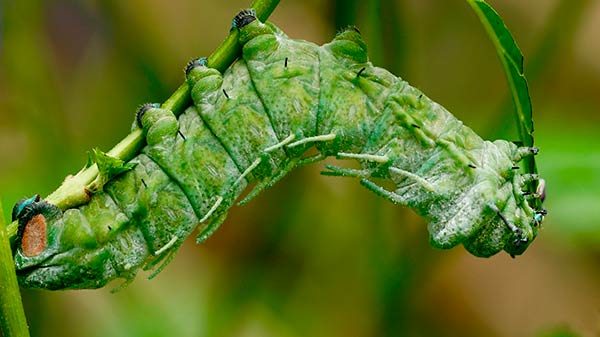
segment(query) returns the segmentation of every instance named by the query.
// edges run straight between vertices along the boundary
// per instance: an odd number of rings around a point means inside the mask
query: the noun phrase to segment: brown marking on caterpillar
[[[33,257],[38,255],[46,249],[47,245],[47,230],[46,219],[42,214],[38,214],[31,218],[25,227],[21,242],[21,249],[23,253],[26,257]]]

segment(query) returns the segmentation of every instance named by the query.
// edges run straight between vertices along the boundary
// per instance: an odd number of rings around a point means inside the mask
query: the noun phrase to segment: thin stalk
[[[82,170],[74,176],[68,177],[58,189],[48,196],[45,200],[64,210],[86,203],[90,197],[86,187],[93,182],[99,172],[96,164]],[[229,34],[216,50],[208,57],[208,66],[223,72],[238,58],[241,52],[241,47],[238,42],[238,30],[231,30]],[[145,141],[143,133],[140,129],[135,129],[107,153],[111,156],[127,162],[138,154]],[[185,82],[162,104],[162,108],[171,110],[177,116],[181,114],[187,106],[191,105],[190,87]],[[281,0],[254,0],[251,6],[256,12],[258,18],[262,21],[266,21]],[[18,224],[14,221],[7,229],[9,237],[12,241],[17,233]]]
[[[0,330],[5,337],[29,337],[29,333],[16,276],[14,264],[8,238],[6,234],[4,216],[0,200]]]

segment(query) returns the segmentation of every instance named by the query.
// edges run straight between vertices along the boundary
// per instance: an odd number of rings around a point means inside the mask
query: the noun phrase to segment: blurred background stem
[[[29,333],[16,276],[12,255],[5,230],[4,213],[3,215],[1,200],[0,203],[0,328],[4,337],[28,337]]]

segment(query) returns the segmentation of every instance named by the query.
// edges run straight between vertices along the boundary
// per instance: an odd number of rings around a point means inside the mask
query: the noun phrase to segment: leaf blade
[[[488,4],[483,0],[467,0],[479,18],[486,30],[495,47],[504,69],[507,79],[515,109],[517,127],[520,138],[524,146],[534,147],[534,138],[533,109],[527,81],[524,71],[524,58],[522,53],[510,31],[498,13]],[[527,157],[525,160],[526,171],[530,173],[537,173],[537,169],[534,157]]]

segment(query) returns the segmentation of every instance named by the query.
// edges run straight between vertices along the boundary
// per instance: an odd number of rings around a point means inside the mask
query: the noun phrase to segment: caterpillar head
[[[544,180],[535,175],[523,174],[525,175],[516,174],[514,180],[517,187],[514,191],[515,197],[509,199],[506,203],[507,206],[504,212],[498,210],[498,216],[511,232],[512,238],[508,242],[504,249],[507,252],[513,257],[522,254],[536,237],[548,212],[540,206],[545,198],[546,190],[545,192],[546,185]],[[523,192],[523,188],[531,182],[537,182],[537,188],[535,193]],[[509,212],[511,213],[509,217],[504,216]]]
[[[536,174],[526,174],[521,172],[520,167],[515,164],[525,156],[534,155],[538,152],[536,148],[517,148],[514,144],[503,141],[497,141],[493,144],[498,150],[495,155],[487,159],[487,164],[493,167],[485,179],[490,184],[479,197],[482,202],[483,208],[481,213],[477,232],[465,241],[465,246],[472,254],[480,256],[490,256],[502,249],[513,257],[522,254],[535,239],[547,213],[542,207],[546,192],[546,182]],[[533,184],[538,187],[535,192],[529,192],[528,187]]]
[[[111,270],[109,266],[109,255],[103,250],[90,250],[90,235],[66,223],[63,212],[55,206],[42,200],[37,196],[22,200],[15,205],[12,213],[14,221],[18,221],[18,232],[13,247],[15,265],[20,285],[32,288],[54,289],[77,288],[97,288],[103,286],[108,280],[107,275]]]

